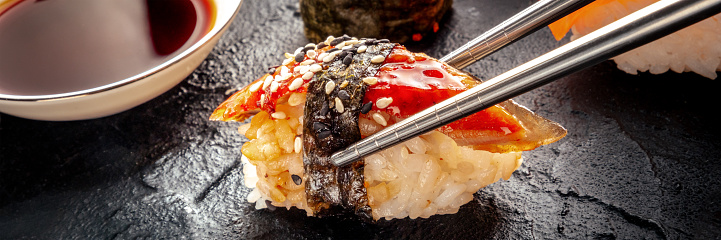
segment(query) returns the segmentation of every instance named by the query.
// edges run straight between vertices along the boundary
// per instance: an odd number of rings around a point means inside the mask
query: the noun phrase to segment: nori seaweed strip
[[[376,74],[382,63],[374,64],[370,62],[371,58],[378,55],[387,56],[396,44],[393,43],[383,43],[369,47],[364,53],[356,53],[352,55],[353,61],[348,65],[344,64],[342,58],[338,57],[326,64],[326,69],[317,73],[309,83],[303,120],[303,159],[305,172],[306,194],[308,204],[316,216],[327,216],[343,209],[353,210],[356,215],[372,218],[368,204],[363,175],[364,161],[359,161],[347,166],[339,168],[334,166],[330,160],[331,154],[361,139],[358,123],[359,114],[363,105],[362,101],[367,87],[361,79]],[[330,94],[326,93],[325,86],[328,81],[334,81],[336,86]],[[339,113],[335,104],[337,97],[342,102],[344,111]],[[343,88],[343,98],[339,97],[340,84],[344,81],[348,81],[348,85]],[[317,127],[325,125],[329,127]]]

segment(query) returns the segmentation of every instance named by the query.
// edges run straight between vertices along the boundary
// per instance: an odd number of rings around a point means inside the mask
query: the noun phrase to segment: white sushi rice
[[[365,158],[365,183],[369,204],[374,219],[415,218],[427,218],[433,215],[456,213],[462,205],[471,201],[477,190],[501,179],[507,179],[522,163],[521,153],[493,153],[457,145],[453,139],[436,131],[412,139]],[[313,213],[307,206],[303,184],[297,186],[291,183],[289,173],[303,177],[302,158],[292,147],[275,158],[252,160],[244,154],[242,160],[245,185],[253,190],[247,195],[247,201],[255,204],[256,209],[268,208],[266,201],[277,207],[304,209],[310,217]],[[296,135],[302,134],[301,123],[285,121],[296,134],[282,139],[273,131],[260,132],[265,128],[258,126],[251,126],[238,128],[248,131],[257,131],[254,140],[265,141],[259,151],[269,151],[266,146],[281,145],[285,142],[295,142]],[[362,134],[368,134],[383,128],[374,121],[361,117],[359,122]],[[284,108],[288,118],[302,120],[302,113],[281,104],[278,108]],[[284,120],[271,120],[265,113],[259,116],[269,118],[262,121],[257,120],[255,124],[274,122],[276,130],[281,128],[276,125]],[[253,144],[245,143],[243,152],[249,151],[245,146]],[[387,114],[382,114],[388,121],[392,121]],[[285,168],[278,169],[278,163]],[[295,109],[304,106],[300,103]]]
[[[721,71],[721,13],[650,43],[613,58],[619,69],[634,75],[640,72],[649,72],[653,74],[660,74],[671,70],[678,73],[685,72],[693,72],[714,80],[717,76],[716,71]],[[636,1],[636,4],[622,4],[614,1],[603,6],[607,16],[582,16],[572,28],[572,41],[648,5],[653,4],[654,0],[647,1]]]

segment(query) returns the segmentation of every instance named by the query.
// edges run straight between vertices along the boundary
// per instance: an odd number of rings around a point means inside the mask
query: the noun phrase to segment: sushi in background
[[[693,72],[714,80],[717,76],[716,71],[721,71],[721,14],[707,19],[655,41],[620,55],[613,58],[619,69],[631,74],[638,74],[638,72],[649,72],[653,74],[661,74],[670,70],[678,73],[687,72]],[[653,3],[657,0],[597,0],[592,3],[561,19],[548,25],[557,41],[562,39],[570,29],[572,35],[570,40],[574,40]]]

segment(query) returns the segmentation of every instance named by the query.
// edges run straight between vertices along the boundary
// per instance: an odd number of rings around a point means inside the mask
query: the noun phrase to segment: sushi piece
[[[385,40],[330,37],[323,42],[298,48],[293,54],[287,53],[282,65],[270,68],[270,72],[232,95],[212,113],[210,120],[243,121],[251,117],[250,123],[239,126],[239,132],[251,140],[242,146],[245,184],[252,189],[247,201],[255,202],[258,209],[271,206],[302,209],[310,216],[326,216],[346,211],[371,219],[417,218],[457,212],[460,206],[470,201],[479,189],[501,179],[509,179],[512,173],[522,163],[521,152],[554,142],[565,136],[566,130],[558,124],[539,116],[509,100],[433,131],[367,157],[346,167],[336,167],[328,160],[332,153],[434,104],[479,84],[480,80],[423,54],[410,52],[400,45]]]
[[[716,71],[721,71],[721,13],[657,40],[613,58],[618,68],[630,74],[636,74],[647,71],[653,74],[661,74],[670,70],[678,73],[685,72],[693,72],[714,80],[717,76]],[[657,0],[598,0],[549,25],[550,29],[557,41],[562,39],[570,29],[572,34],[571,39],[573,40],[587,34],[646,6],[653,4]]]

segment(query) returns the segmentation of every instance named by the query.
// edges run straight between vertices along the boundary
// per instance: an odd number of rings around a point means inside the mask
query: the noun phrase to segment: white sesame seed
[[[322,66],[321,66],[318,64],[312,64],[314,65],[310,65],[309,70],[310,71],[315,73],[318,72],[322,70]]]
[[[314,74],[313,72],[307,72],[303,74],[302,77],[304,80],[308,80],[312,79],[312,78]]]
[[[306,66],[304,65],[310,65],[314,63],[315,63],[315,61],[311,59],[307,59],[309,60],[306,60],[300,63],[300,65]]]
[[[325,85],[325,90],[326,94],[330,94],[334,89],[336,85],[335,82],[331,81],[328,81]]]
[[[266,96],[265,94],[261,94],[260,98],[259,102],[260,101],[261,106],[263,106],[265,101]]]
[[[279,86],[278,82],[274,81],[270,84],[270,88],[271,92],[275,92],[277,91]]]
[[[335,99],[335,108],[337,112],[342,113],[344,111],[344,107],[342,101],[337,96]]]
[[[322,59],[323,61],[323,62],[327,63],[332,61],[335,57],[336,56],[335,51],[334,53],[331,53],[326,56]],[[340,52],[338,51],[337,51],[336,52]]]
[[[376,77],[367,77],[362,79],[363,82],[369,85],[374,85],[378,82],[378,78]]]
[[[345,42],[342,42],[334,46],[337,48],[339,48],[339,49],[344,47],[345,45],[346,47]]]
[[[348,45],[343,47],[340,49],[345,50],[350,49],[354,46],[350,45]]]
[[[249,91],[251,92],[255,92],[258,91],[263,84],[263,81],[257,81],[257,82],[253,84],[249,87]]]
[[[273,80],[275,78],[271,75],[268,75],[263,82],[262,88],[264,89],[268,87]]]
[[[393,102],[393,98],[389,97],[382,97],[384,98],[379,98],[376,102],[376,107],[383,109],[387,107]]]
[[[274,81],[277,82],[283,81],[286,80],[292,76],[291,72],[286,74],[280,74],[275,77]]]
[[[322,52],[324,53],[319,54],[316,59],[321,60],[322,60],[329,54],[326,52]]]
[[[300,47],[298,48],[294,51],[293,56],[294,56],[296,55],[304,49],[304,47]]]
[[[362,53],[366,51],[367,47],[366,45],[362,45],[358,47],[357,51],[358,53]]]
[[[309,71],[309,66],[307,65],[301,65],[303,66],[299,66],[295,67],[296,72],[297,72],[302,75]]]
[[[348,45],[352,46],[352,45],[360,43],[357,39],[353,39],[346,41],[346,45]]]
[[[295,58],[293,57],[295,56],[290,53],[286,52],[285,54],[284,52],[284,56],[286,59],[291,58],[289,59]]]
[[[306,94],[304,93],[297,93],[295,92],[291,94],[290,95],[288,99],[288,104],[291,106],[297,106],[305,103],[306,98]],[[301,119],[304,116],[300,116]]]
[[[314,58],[316,56],[316,52],[313,50],[308,50],[306,53],[306,55],[310,58]]]
[[[342,88],[346,87],[346,86],[350,83],[346,80],[342,82],[339,87]]]
[[[281,111],[278,111],[273,113],[272,112],[271,116],[276,119],[285,119],[287,117],[286,113],[285,113]]]
[[[302,139],[300,137],[296,137],[294,141],[294,152],[299,154],[302,149]]]
[[[285,66],[281,66],[280,75],[286,75],[290,74],[290,70],[289,68]]]
[[[335,38],[332,36],[328,36],[326,40],[325,39],[325,44],[328,45],[330,45],[330,42],[334,40]]]
[[[303,83],[304,82],[302,78],[296,78],[296,79],[292,81],[288,88],[289,88],[290,91],[293,91],[299,88]]]
[[[375,63],[375,64],[384,62],[385,61],[385,57],[381,55],[377,55],[373,57],[372,56],[371,63]]]
[[[283,60],[282,65],[286,65],[290,64],[291,60],[292,61],[294,60],[290,58],[287,58]]]
[[[387,122],[385,118],[380,114],[376,112],[372,114],[372,117],[375,122],[383,126],[387,126]]]
[[[313,43],[309,43],[305,45],[304,48],[311,47],[315,47],[317,46]]]

